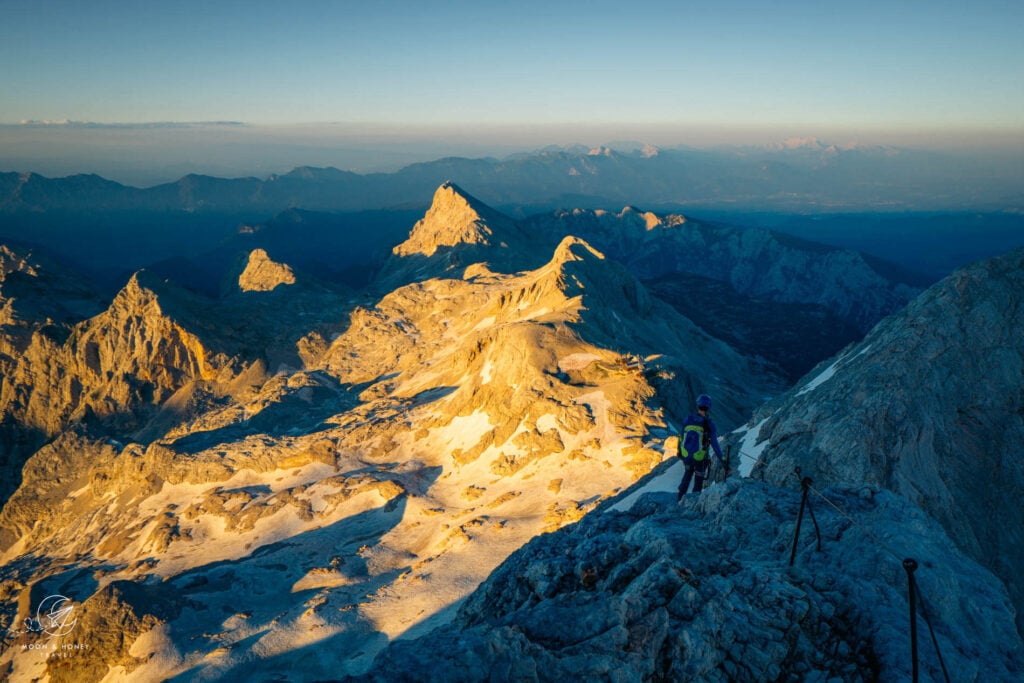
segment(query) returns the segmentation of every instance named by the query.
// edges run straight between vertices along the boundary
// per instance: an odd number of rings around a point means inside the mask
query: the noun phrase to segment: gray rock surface
[[[786,303],[813,303],[822,305],[865,332],[883,317],[901,308],[920,291],[911,277],[894,277],[889,274],[894,268],[885,268],[855,251],[824,246],[762,229],[745,229],[695,220],[676,214],[659,215],[627,207],[618,214],[605,211],[575,210],[537,216],[524,222],[538,232],[573,233],[587,240],[599,249],[612,253],[643,281],[676,273],[695,274],[727,282],[737,293]]]
[[[762,424],[755,441],[762,442],[765,478],[776,482],[787,479],[796,465],[823,485],[870,485],[886,487],[905,496],[940,522],[958,546],[1003,579],[1016,605],[1018,629],[1024,628],[1024,508],[1019,500],[1024,489],[1024,461],[1021,456],[1024,439],[1024,250],[965,267],[926,291],[903,311],[881,322],[865,339],[827,367],[820,367],[789,392],[762,408],[750,424]]]
[[[1024,646],[1015,631],[1008,596],[998,580],[959,550],[936,523],[904,499],[871,486],[825,493],[858,524],[819,502],[816,509],[823,540],[822,552],[816,552],[808,519],[793,568],[787,562],[801,496],[796,490],[736,478],[676,505],[672,494],[647,494],[628,512],[613,512],[606,506],[570,527],[539,537],[507,560],[463,605],[453,623],[416,640],[395,642],[377,659],[372,680],[525,681],[537,680],[830,681],[910,680],[911,664],[906,574],[900,557],[892,555],[876,538],[921,563],[916,575],[946,666],[957,681],[1017,680],[1024,672]],[[942,673],[922,617],[919,637],[922,680],[941,680]]]

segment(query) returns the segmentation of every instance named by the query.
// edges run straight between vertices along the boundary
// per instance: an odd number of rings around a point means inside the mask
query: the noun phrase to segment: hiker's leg
[[[694,492],[701,492],[704,484],[707,472],[706,463],[705,466],[701,468],[695,469],[694,486]]]
[[[689,466],[685,466],[684,476],[678,489],[677,500],[681,500],[682,496],[687,492],[694,472],[693,468]]]

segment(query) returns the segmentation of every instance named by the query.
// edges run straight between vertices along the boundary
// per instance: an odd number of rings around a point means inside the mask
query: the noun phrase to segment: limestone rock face
[[[0,513],[0,596],[29,596],[0,603],[0,627],[25,618],[39,592],[65,585],[75,603],[127,619],[140,634],[126,656],[119,648],[106,662],[138,680],[294,675],[313,681],[365,673],[388,639],[427,631],[453,617],[455,605],[510,554],[536,535],[569,524],[656,467],[666,456],[666,441],[699,392],[713,392],[721,427],[741,424],[764,396],[781,390],[777,376],[760,362],[740,355],[649,294],[629,272],[577,236],[535,243],[511,220],[446,185],[437,192],[436,210],[420,222],[373,290],[346,301],[301,282],[264,293],[232,293],[215,302],[197,300],[141,275],[130,281],[108,310],[70,330],[66,342],[51,341],[23,364],[9,404],[50,431],[22,468],[21,484]],[[0,655],[16,681],[40,675],[35,660],[15,649]],[[145,588],[147,601],[187,606],[179,615],[148,612],[123,589],[125,581]],[[314,642],[322,656],[313,661],[304,655]],[[115,585],[121,598],[102,593]]]
[[[118,294],[105,312],[75,325],[63,343],[42,332],[35,332],[28,346],[10,369],[0,393],[0,409],[18,419],[21,423],[53,436],[72,421],[90,412],[101,418],[122,415],[129,425],[131,412],[140,405],[159,405],[189,381],[213,378],[217,372],[214,362],[196,336],[163,313],[157,294],[139,280],[136,274]]]
[[[734,478],[676,506],[673,493],[648,494],[623,512],[610,502],[572,526],[538,538],[510,557],[463,603],[454,621],[417,639],[395,641],[378,658],[370,680],[434,681],[439,671],[452,681],[575,680],[903,680],[911,678],[907,581],[901,558],[890,555],[861,529],[885,538],[922,562],[917,577],[947,668],[964,681],[1015,680],[1024,670],[1021,639],[1015,632],[1008,598],[1001,582],[961,552],[937,524],[917,508],[890,492],[867,488],[828,491],[836,502],[859,517],[861,530],[830,510],[818,511],[824,548],[816,553],[813,541],[802,545],[794,567],[788,567],[789,546],[800,502],[798,491]],[[920,648],[921,677],[943,679],[939,661],[925,638]]]
[[[255,249],[250,254],[245,268],[238,279],[238,287],[244,292],[260,292],[273,291],[277,286],[294,284],[296,280],[291,268],[286,264],[277,263],[271,260],[266,251],[262,249]]]
[[[1024,511],[1019,498],[1024,486],[1024,462],[1019,456],[1024,437],[1024,344],[1024,251],[1019,250],[960,270],[926,291],[904,310],[879,323],[861,343],[813,371],[791,391],[763,407],[753,419],[747,442],[762,451],[764,477],[777,482],[791,476],[794,465],[824,484],[867,484],[889,488],[913,501],[941,522],[958,546],[1005,581],[1017,608],[1019,629],[1024,625]]]
[[[613,253],[641,280],[659,279],[676,272],[702,276],[726,282],[738,293],[779,302],[820,304],[865,332],[883,317],[899,309],[921,291],[910,276],[888,276],[892,268],[885,269],[856,252],[814,244],[763,229],[743,229],[691,220],[679,214],[659,215],[627,207],[620,213],[584,210],[562,211],[525,220],[527,227],[540,233],[570,233],[582,237],[599,249]]]
[[[453,183],[447,182],[439,187],[433,198],[432,204],[423,219],[416,223],[406,241],[395,247],[394,252],[398,257],[419,254],[429,257],[434,255],[440,247],[454,247],[462,244],[489,246],[499,246],[518,231],[511,220],[475,199]]]
[[[437,277],[456,277],[461,270],[475,263],[485,262],[491,270],[509,273],[536,267],[543,262],[543,256],[560,238],[543,240],[525,231],[517,222],[479,201],[454,184],[447,181],[435,192],[431,206],[423,218],[414,225],[407,239],[395,247],[379,278],[386,290],[411,282]]]
[[[7,474],[0,485],[0,500],[5,500],[19,481],[18,473],[26,458],[47,440],[75,422],[85,419],[103,421],[129,432],[140,427],[159,405],[191,382],[214,378],[221,362],[208,352],[198,338],[164,313],[153,287],[144,283],[145,275],[135,275],[105,310],[83,320],[77,316],[99,308],[95,296],[85,294],[85,288],[31,266],[15,270],[5,267],[3,293],[17,292],[4,309],[15,312],[0,329],[0,416],[0,468]]]

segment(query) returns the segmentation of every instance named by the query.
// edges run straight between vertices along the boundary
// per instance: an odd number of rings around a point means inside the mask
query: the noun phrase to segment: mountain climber
[[[708,454],[709,447],[714,450],[715,455],[723,465],[727,477],[729,472],[728,462],[723,456],[717,435],[717,429],[713,420],[708,416],[711,408],[711,397],[702,393],[696,400],[697,413],[687,417],[678,441],[678,456],[684,464],[685,472],[678,490],[677,502],[688,490],[692,478],[694,482],[694,492],[700,492],[703,487],[709,463]]]

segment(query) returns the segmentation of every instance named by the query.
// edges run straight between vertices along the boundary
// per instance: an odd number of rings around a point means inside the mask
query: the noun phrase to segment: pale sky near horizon
[[[715,0],[660,2],[521,0],[514,3],[314,0],[291,3],[263,1],[0,0],[0,125],[40,120],[121,123],[236,121],[267,129],[332,124],[356,132],[364,125],[384,136],[394,131],[516,137],[547,130],[536,142],[582,142],[554,137],[584,130],[611,139],[646,137],[656,144],[687,142],[686,131],[717,130],[722,141],[752,136],[756,131],[886,138],[959,135],[1020,140],[1024,131],[1024,1],[769,1]],[[18,156],[4,141],[20,139],[4,125],[0,155]],[[76,138],[102,147],[102,136]]]

